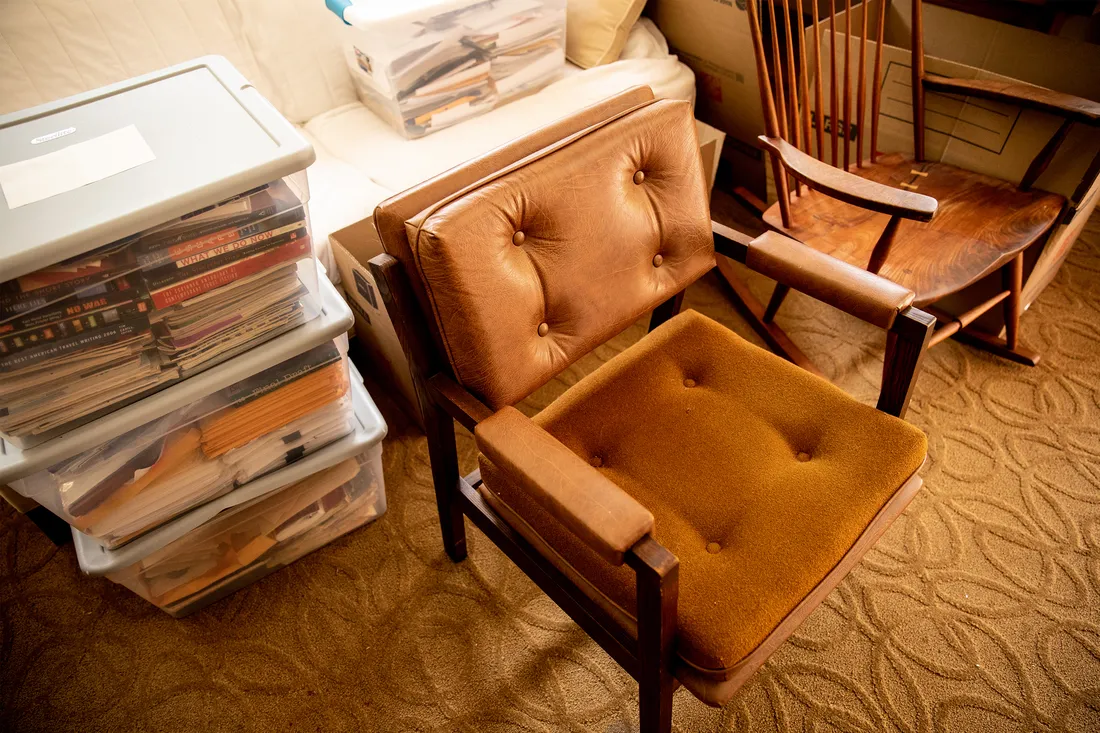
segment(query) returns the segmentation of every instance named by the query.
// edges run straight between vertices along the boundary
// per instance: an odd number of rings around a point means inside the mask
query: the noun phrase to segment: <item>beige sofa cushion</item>
[[[6,0],[0,3],[0,114],[15,111],[120,81],[207,54],[224,55],[246,78],[255,79],[258,66],[240,33],[240,20],[234,0]]]
[[[568,0],[567,11],[567,58],[582,68],[587,68],[617,61],[631,29],[639,17],[645,5],[645,0]]]
[[[345,62],[342,47],[343,22],[325,7],[323,0],[234,0],[240,10],[243,35],[255,56],[259,69],[259,76],[254,82],[275,106],[293,123],[300,124],[331,109],[357,101],[352,79]]]

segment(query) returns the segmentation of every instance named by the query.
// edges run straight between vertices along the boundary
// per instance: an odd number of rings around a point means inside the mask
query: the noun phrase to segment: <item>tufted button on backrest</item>
[[[518,402],[590,350],[629,326],[640,316],[687,286],[715,265],[707,196],[691,107],[686,102],[654,100],[554,144],[434,204],[405,222],[407,238],[448,358],[458,380],[494,408]]]

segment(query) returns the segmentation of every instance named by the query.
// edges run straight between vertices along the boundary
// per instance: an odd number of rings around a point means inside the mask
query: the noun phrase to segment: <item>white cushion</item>
[[[243,75],[255,82],[258,70],[250,49],[240,33],[241,23],[234,0],[3,0],[0,4],[0,113],[12,112],[116,82],[210,53],[226,56]]]
[[[251,48],[259,67],[259,77],[254,83],[291,122],[298,124],[334,108],[356,101],[357,97],[343,54],[343,22],[326,8],[323,0],[235,0],[240,10],[242,32]]]

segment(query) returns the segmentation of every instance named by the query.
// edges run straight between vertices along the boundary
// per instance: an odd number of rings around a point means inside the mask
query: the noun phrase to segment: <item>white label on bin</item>
[[[0,185],[10,210],[88,185],[154,160],[156,156],[136,127],[130,126],[33,158],[0,167]]]

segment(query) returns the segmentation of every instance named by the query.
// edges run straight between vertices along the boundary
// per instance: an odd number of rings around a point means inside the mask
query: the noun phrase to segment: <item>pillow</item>
[[[239,9],[243,34],[259,66],[259,77],[253,80],[257,88],[293,123],[302,124],[322,113],[357,100],[352,78],[347,68],[342,44],[344,24],[327,9],[322,0],[233,0]]]
[[[568,0],[567,10],[566,55],[571,62],[585,69],[617,61],[631,29],[638,19],[645,5],[645,0]]]

